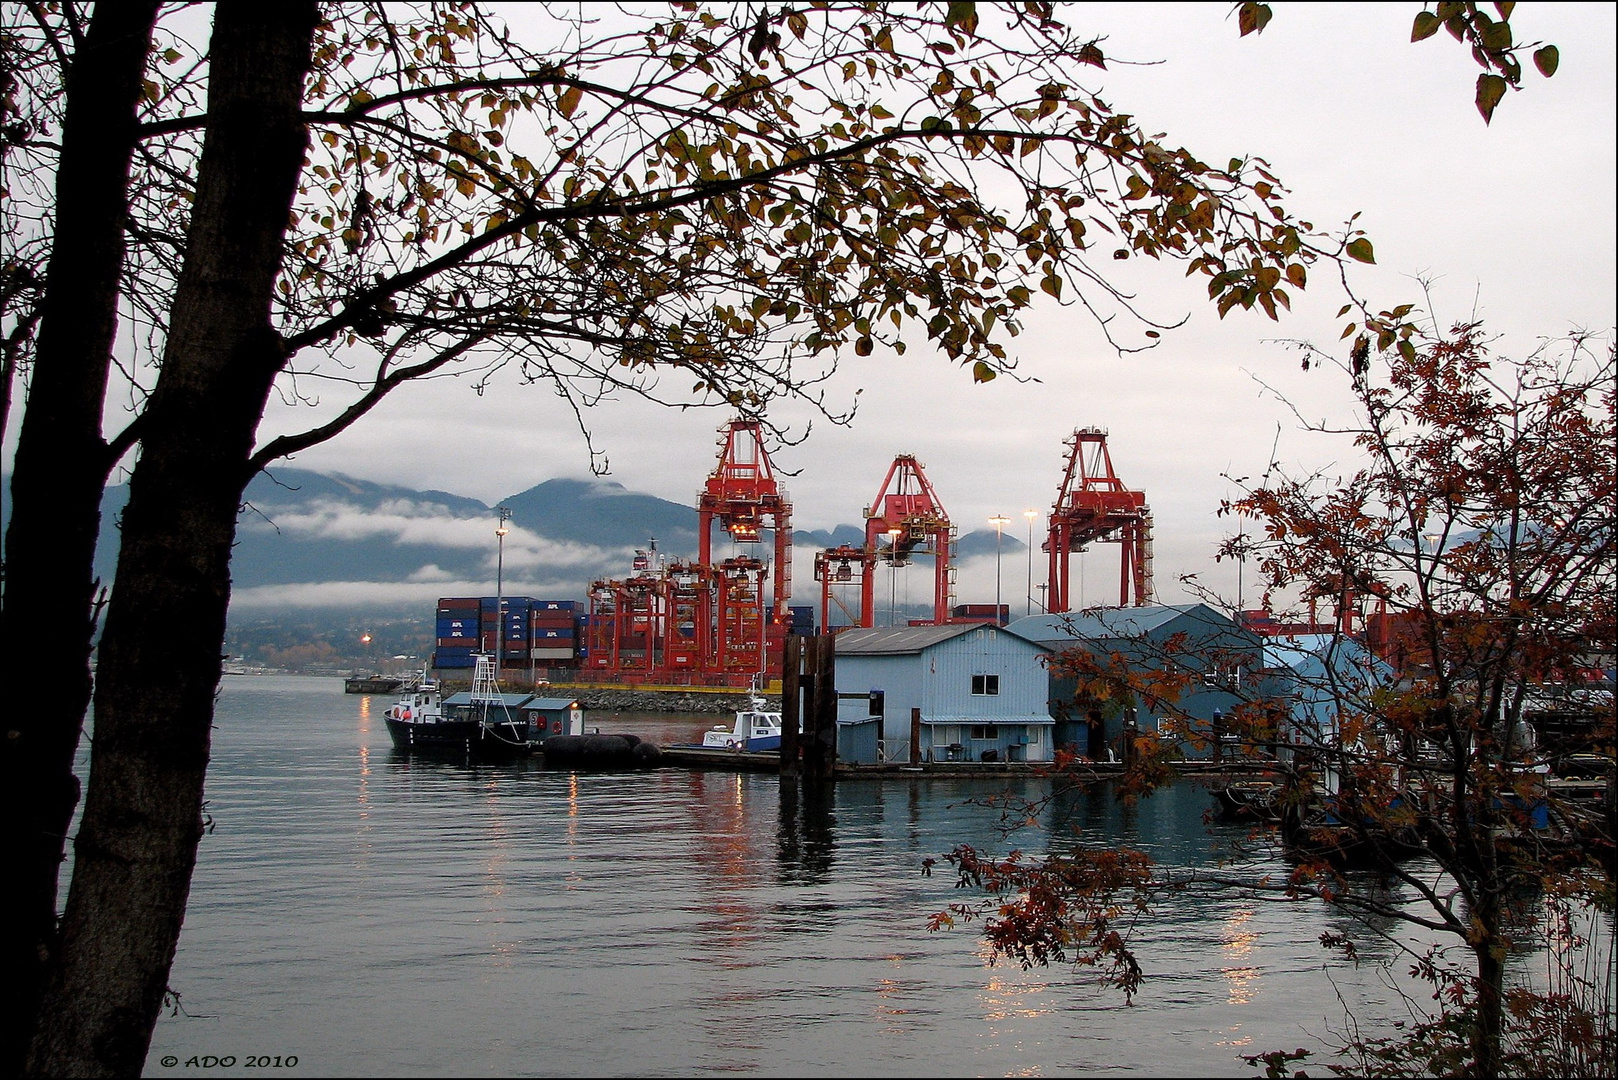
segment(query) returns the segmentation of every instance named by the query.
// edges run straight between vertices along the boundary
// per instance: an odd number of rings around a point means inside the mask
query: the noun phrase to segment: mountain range
[[[490,505],[465,496],[284,467],[256,477],[247,488],[232,567],[234,608],[384,607],[414,610],[438,595],[492,595],[498,578],[506,594],[581,599],[591,579],[627,576],[636,550],[652,543],[668,558],[692,558],[698,550],[696,508],[627,489],[620,483],[603,480],[552,479]],[[863,543],[863,526],[844,524],[831,529],[794,531],[794,573],[798,603],[813,589],[812,558],[818,548]],[[129,493],[121,484],[106,489],[96,569],[103,582],[114,578],[119,518]],[[955,553],[960,560],[996,553],[995,531],[982,529],[960,535]],[[509,509],[511,530],[501,543],[496,541],[497,506]],[[1002,556],[1021,555],[1026,547],[1009,533],[1002,538]],[[715,532],[715,557],[732,553],[722,533]],[[767,532],[762,546],[734,549],[762,554],[770,551]]]

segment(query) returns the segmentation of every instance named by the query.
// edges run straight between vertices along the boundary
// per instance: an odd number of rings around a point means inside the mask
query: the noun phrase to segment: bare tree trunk
[[[1473,1040],[1473,1062],[1477,1077],[1495,1078],[1504,1074],[1504,960],[1508,944],[1497,931],[1486,931],[1484,939],[1473,947],[1477,965],[1476,1023]],[[1487,914],[1482,918],[1491,927],[1498,926],[1498,913],[1494,913],[1492,922]]]
[[[75,843],[75,865],[56,967],[52,971],[27,1070],[40,1075],[138,1075],[143,1065],[180,932],[202,825],[202,797],[229,595],[229,560],[256,427],[286,350],[270,322],[271,297],[307,136],[299,112],[317,15],[314,3],[219,4],[211,42],[208,120],[184,267],[173,304],[163,366],[143,421],[140,459],[132,476],[114,592],[101,642],[95,699],[96,731],[83,822]]]
[[[136,110],[158,5],[145,1],[98,5],[66,79],[62,147],[56,175],[56,219],[32,376],[11,481],[13,512],[7,535],[4,598],[0,608],[0,655],[30,657],[29,678],[45,689],[24,709],[10,709],[0,747],[0,800],[4,800],[0,864],[8,867],[15,902],[11,918],[0,923],[0,955],[6,975],[0,1007],[0,1076],[20,1072],[37,1015],[46,967],[55,949],[58,878],[66,834],[80,792],[72,765],[91,691],[89,655],[93,631],[93,563],[109,456],[101,429],[109,363],[117,327],[131,156],[137,136]]]

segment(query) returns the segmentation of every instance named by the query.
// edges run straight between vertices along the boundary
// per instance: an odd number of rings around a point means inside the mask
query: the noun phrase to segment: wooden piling
[[[815,735],[815,724],[818,713],[819,667],[823,635],[816,635],[803,638],[802,651],[802,669],[799,679],[801,704],[799,713],[801,720],[799,743],[800,775],[808,779],[820,776],[819,745]]]
[[[920,739],[922,726],[921,719],[921,710],[918,706],[911,709],[910,736],[910,763],[918,766],[921,762],[921,756]]]
[[[781,705],[782,709],[782,728],[780,750],[780,773],[783,778],[796,778],[801,775],[800,702],[800,672],[803,656],[803,642],[808,639],[789,633],[784,641]]]
[[[827,634],[818,636],[819,644],[817,655],[813,739],[816,750],[814,771],[806,770],[806,776],[818,779],[831,779],[835,774],[838,702],[835,674],[835,636]]]

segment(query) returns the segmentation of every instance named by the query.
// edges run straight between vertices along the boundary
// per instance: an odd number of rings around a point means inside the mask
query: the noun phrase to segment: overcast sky
[[[1275,19],[1261,36],[1239,39],[1229,4],[1075,5],[1062,16],[1082,30],[1105,34],[1108,57],[1161,63],[1094,73],[1094,88],[1116,108],[1210,163],[1248,154],[1265,157],[1292,192],[1288,209],[1324,228],[1358,213],[1375,246],[1378,266],[1355,269],[1354,285],[1381,306],[1422,301],[1416,278],[1429,278],[1440,323],[1482,315],[1503,352],[1526,351],[1542,336],[1615,324],[1615,6],[1608,4],[1518,4],[1511,22],[1519,41],[1549,41],[1560,47],[1561,69],[1548,81],[1531,68],[1485,127],[1472,102],[1477,65],[1447,34],[1409,43],[1416,4],[1275,4]],[[1218,501],[1233,491],[1221,474],[1261,473],[1278,436],[1280,460],[1318,466],[1338,451],[1305,434],[1266,383],[1311,417],[1348,416],[1344,379],[1333,369],[1306,372],[1279,338],[1307,338],[1335,348],[1344,297],[1322,269],[1280,324],[1238,310],[1221,323],[1208,303],[1204,278],[1184,279],[1182,265],[1135,260],[1108,265],[1158,320],[1189,319],[1151,354],[1114,355],[1084,311],[1043,300],[1015,343],[1024,383],[1006,377],[981,386],[928,350],[845,359],[832,400],[860,400],[858,416],[847,430],[819,423],[807,443],[778,451],[802,529],[859,522],[895,453],[919,456],[954,522],[965,533],[1003,512],[1025,536],[1023,510],[1048,511],[1060,479],[1064,438],[1080,425],[1107,428],[1114,462],[1127,485],[1144,490],[1154,513],[1157,587],[1166,603],[1187,598],[1176,578],[1191,572],[1233,596],[1235,569],[1214,564],[1211,553],[1228,524],[1213,517]],[[588,476],[589,458],[569,412],[545,388],[502,385],[480,398],[463,382],[441,381],[402,389],[355,430],[297,459],[295,465],[495,500],[552,478]],[[588,418],[615,480],[634,490],[689,504],[714,462],[718,411],[674,412],[628,398],[594,408]],[[1110,547],[1088,556],[1088,603],[1116,590],[1116,559]],[[992,600],[993,565],[964,567],[959,601]],[[1005,567],[1007,597],[1021,601],[1024,563]],[[779,417],[801,426],[801,411]]]

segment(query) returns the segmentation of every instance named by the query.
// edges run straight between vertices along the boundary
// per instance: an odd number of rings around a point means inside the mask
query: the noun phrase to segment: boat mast
[[[491,701],[500,700],[500,693],[496,679],[495,658],[487,654],[479,654],[476,658],[476,663],[470,697],[474,703],[480,702],[486,704]]]
[[[502,661],[503,641],[506,630],[503,597],[503,546],[504,538],[509,532],[506,522],[512,517],[510,508],[502,505],[497,510],[499,521],[495,532],[497,537],[497,569],[495,663],[497,670]]]

